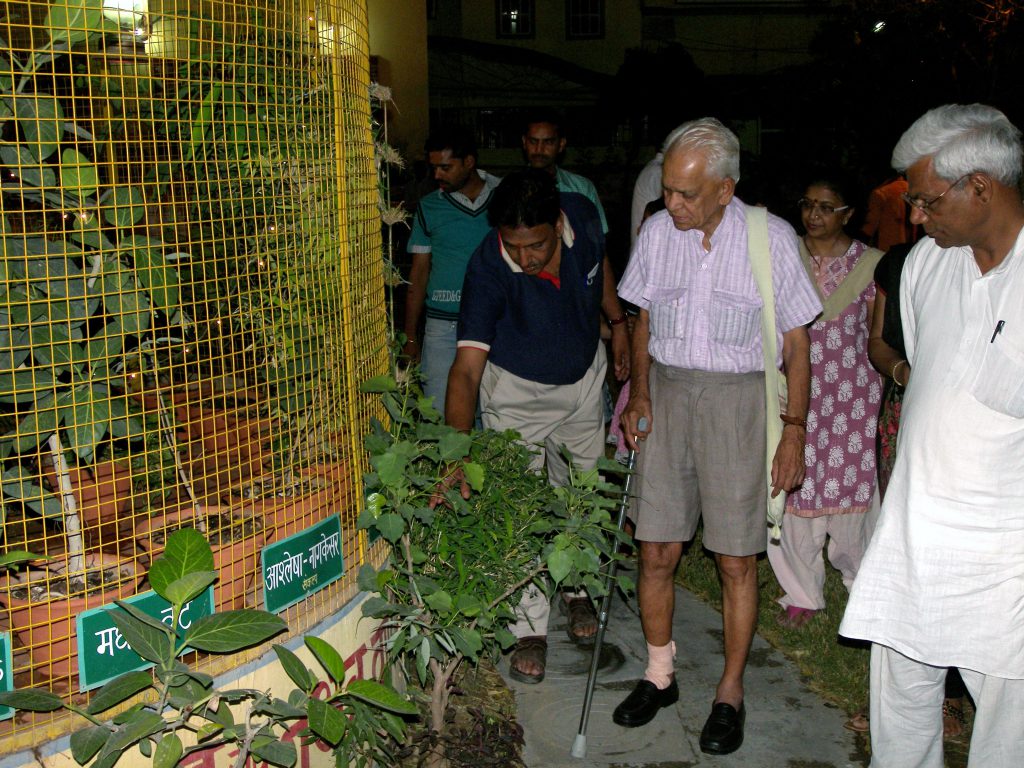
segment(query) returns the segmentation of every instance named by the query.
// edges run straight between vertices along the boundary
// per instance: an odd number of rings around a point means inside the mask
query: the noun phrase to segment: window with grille
[[[532,38],[534,34],[535,17],[534,0],[496,0],[497,34],[498,38]]]
[[[566,39],[595,39],[604,37],[605,27],[604,0],[566,0]]]

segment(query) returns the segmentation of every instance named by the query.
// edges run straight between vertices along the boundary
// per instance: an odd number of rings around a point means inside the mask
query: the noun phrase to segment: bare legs
[[[736,557],[716,554],[715,558],[723,588],[723,627],[725,643],[725,667],[716,692],[716,702],[729,703],[738,709],[743,699],[743,675],[757,619],[758,595],[757,591],[756,556]],[[674,575],[682,550],[682,542],[640,542],[640,567],[638,585],[638,597],[644,634],[648,644],[662,646],[670,643],[674,608]]]

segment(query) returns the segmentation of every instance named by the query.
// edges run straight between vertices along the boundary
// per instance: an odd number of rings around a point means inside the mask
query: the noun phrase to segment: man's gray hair
[[[983,172],[1005,186],[1016,187],[1021,175],[1022,154],[1021,133],[1002,112],[990,106],[976,103],[968,105],[949,104],[928,111],[910,126],[897,143],[892,156],[892,167],[901,172],[923,159],[931,157],[934,173],[941,179],[951,181],[976,171]]]
[[[704,154],[707,160],[708,170],[721,178],[730,178],[737,182],[740,178],[740,144],[737,136],[717,119],[709,117],[687,122],[677,127],[666,137],[662,150],[665,155],[674,150],[697,150]]]

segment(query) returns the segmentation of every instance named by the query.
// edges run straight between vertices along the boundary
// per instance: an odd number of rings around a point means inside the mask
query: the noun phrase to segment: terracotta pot
[[[235,519],[250,518],[263,527],[242,536],[236,540],[217,543],[217,530],[208,528],[207,537],[211,544],[218,579],[214,584],[214,602],[216,611],[227,611],[246,607],[246,597],[254,585],[260,552],[273,528],[271,521],[263,519],[259,512],[248,505],[232,508],[206,504],[204,511],[209,516],[230,514]],[[195,527],[195,510],[191,507],[159,515],[139,523],[136,528],[139,545],[155,558],[164,550],[163,538],[175,529],[186,527]]]
[[[348,463],[343,462],[316,465],[298,470],[298,478],[301,484],[311,486],[291,495],[273,495],[251,502],[255,508],[261,510],[265,517],[274,521],[274,531],[273,540],[279,540],[298,533],[345,508],[350,480]],[[295,488],[281,483],[280,493],[286,494]]]
[[[102,588],[79,597],[66,598],[53,597],[32,601],[25,597],[15,597],[14,591],[66,571],[68,562],[64,560],[48,563],[45,570],[31,570],[0,576],[0,601],[6,608],[10,625],[28,650],[33,678],[41,674],[50,679],[65,678],[77,674],[78,668],[75,627],[77,616],[87,610],[111,604],[117,599],[134,595],[141,580],[133,560],[105,554],[86,554],[87,566],[117,567],[119,577]]]
[[[107,461],[87,466],[69,468],[69,477],[83,532],[89,539],[105,538],[110,542],[116,541],[117,525],[125,520],[132,503],[132,471],[129,464],[112,461]],[[49,491],[59,495],[60,491],[59,479],[48,456],[43,456],[40,462],[43,469],[43,480]],[[109,529],[101,532],[101,527]]]

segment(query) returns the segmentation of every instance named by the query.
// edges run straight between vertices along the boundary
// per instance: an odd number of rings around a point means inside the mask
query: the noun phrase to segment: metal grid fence
[[[379,199],[369,85],[365,0],[329,0],[323,3],[251,0],[55,0],[51,3],[10,1],[0,22],[0,417],[3,553],[25,550],[51,559],[13,566],[0,577],[0,627],[11,649],[13,682],[81,696],[74,620],[84,611],[145,590],[144,568],[170,528],[189,524],[206,531],[218,554],[217,609],[261,605],[258,553],[264,545],[340,511],[345,566],[351,576],[367,553],[354,525],[364,461],[361,442],[375,405],[358,392],[357,381],[385,371],[387,356]],[[0,722],[0,755],[67,731],[58,721],[20,715]],[[294,633],[336,611],[352,584],[349,577],[286,611]],[[235,660],[197,659],[210,672]]]

